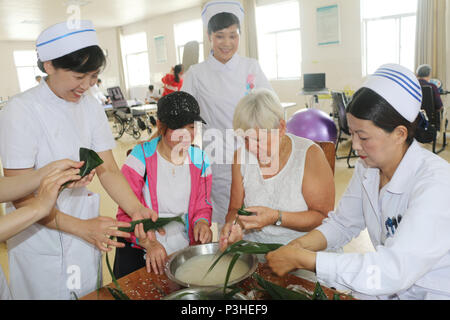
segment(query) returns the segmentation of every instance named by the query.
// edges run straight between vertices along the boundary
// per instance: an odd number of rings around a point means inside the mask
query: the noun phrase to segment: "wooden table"
[[[142,268],[118,280],[118,282],[125,294],[132,300],[160,300],[165,296],[184,288],[172,281],[165,275],[156,275],[153,273],[147,273],[146,268]],[[256,272],[265,279],[281,286],[285,287],[291,284],[299,285],[309,291],[314,291],[315,283],[295,276],[291,274],[281,277],[273,274],[267,264],[258,264]],[[114,300],[106,287],[102,287],[99,291],[92,292],[81,298],[81,300]],[[245,294],[256,286],[256,280],[249,278],[239,284]],[[329,299],[333,299],[333,295],[338,292],[334,290],[322,286],[324,292]],[[340,295],[341,300],[347,300],[352,298],[344,295]],[[114,287],[112,283],[107,286]]]

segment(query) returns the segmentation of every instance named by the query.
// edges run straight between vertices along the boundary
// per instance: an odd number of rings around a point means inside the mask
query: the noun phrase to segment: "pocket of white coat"
[[[42,255],[28,252],[9,252],[10,276],[10,289],[13,299],[23,299],[27,300],[34,299],[61,299],[60,294],[61,288],[65,286],[62,267],[61,256]]]

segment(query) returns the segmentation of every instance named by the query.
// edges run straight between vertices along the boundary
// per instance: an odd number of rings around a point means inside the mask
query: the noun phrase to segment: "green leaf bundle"
[[[244,210],[244,205],[241,205],[243,206],[239,209],[238,210],[238,215],[249,216],[253,214],[254,213]]]
[[[104,163],[103,162],[103,161],[96,152],[90,149],[84,148],[80,148],[79,151],[80,161],[84,161],[83,165],[80,169],[80,173],[78,174],[82,177],[84,177],[87,175],[94,169]]]
[[[154,221],[150,219],[145,219],[133,221],[130,222],[131,226],[129,227],[120,227],[119,230],[125,232],[134,232],[135,228],[137,224],[143,223],[144,232],[146,232],[150,230],[156,230],[161,228],[173,221],[178,222],[184,224],[184,222],[181,216],[176,216],[178,217],[165,218],[161,218],[157,219],[154,223]]]
[[[80,147],[79,152],[80,161],[84,161],[84,163],[80,170],[79,174],[82,178],[89,174],[92,170],[99,166],[104,162],[99,156],[96,152],[90,149]],[[68,181],[62,185],[62,190],[69,184],[73,181]]]

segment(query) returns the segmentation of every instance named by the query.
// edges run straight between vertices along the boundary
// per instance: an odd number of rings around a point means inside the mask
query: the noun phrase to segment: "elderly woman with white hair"
[[[233,126],[240,137],[244,139],[245,144],[235,152],[232,168],[232,178],[230,202],[225,224],[220,233],[220,245],[222,249],[232,243],[241,239],[267,243],[275,242],[285,244],[320,225],[322,221],[334,207],[335,191],[332,171],[321,148],[310,140],[287,133],[283,112],[279,99],[272,91],[265,89],[256,89],[240,100],[234,113]],[[238,215],[238,211],[243,205],[252,215],[248,216]]]

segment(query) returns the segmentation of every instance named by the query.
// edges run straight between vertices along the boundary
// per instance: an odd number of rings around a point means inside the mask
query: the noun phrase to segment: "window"
[[[186,43],[191,41],[195,41],[199,42],[199,62],[202,62],[204,60],[203,37],[203,27],[201,19],[192,20],[174,25],[174,30],[175,44],[177,56],[177,63],[181,64],[183,59],[184,47]]]
[[[35,50],[21,50],[15,51],[13,53],[14,60],[18,75],[19,85],[21,92],[25,91],[34,86],[38,84],[35,78],[37,75],[44,76],[45,74],[41,72],[37,66],[37,55]]]
[[[361,7],[363,23],[364,63],[363,71],[365,75],[373,73],[381,65],[387,63],[398,63],[414,71],[415,49],[416,16],[417,6],[417,0],[361,0]]]
[[[123,36],[123,49],[125,60],[125,64],[127,79],[128,87],[133,87],[143,85],[148,85],[150,82],[150,74],[148,57],[147,40],[146,32],[142,32]]]
[[[257,5],[256,10],[256,18],[258,45],[258,53],[260,65],[267,77],[271,80],[300,78],[301,74],[301,46],[300,23],[299,5],[298,1],[284,1],[273,4]]]

